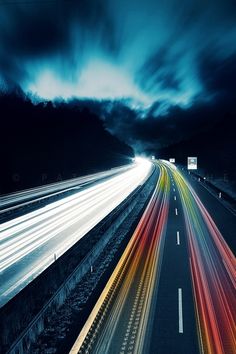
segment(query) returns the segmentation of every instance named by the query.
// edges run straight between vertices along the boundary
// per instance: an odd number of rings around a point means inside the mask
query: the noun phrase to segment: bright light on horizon
[[[137,165],[140,166],[141,166],[146,169],[151,168],[152,162],[147,158],[140,156],[136,156],[134,160]]]

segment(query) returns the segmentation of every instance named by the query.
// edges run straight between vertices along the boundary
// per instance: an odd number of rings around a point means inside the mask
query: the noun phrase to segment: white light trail
[[[77,193],[47,205],[39,209],[4,223],[0,227],[0,276],[2,301],[0,301],[1,307],[4,295],[8,297],[7,301],[31,280],[33,274],[35,278],[45,267],[50,265],[54,260],[53,254],[62,255],[115,208],[131,193],[141,184],[145,181],[152,168],[152,164],[147,160],[142,159],[137,162],[134,167],[118,175],[114,176]]]

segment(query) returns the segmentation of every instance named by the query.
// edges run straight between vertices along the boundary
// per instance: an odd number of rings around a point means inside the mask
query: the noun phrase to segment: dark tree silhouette
[[[59,103],[54,106],[52,103],[42,103],[35,105],[22,95],[15,94],[0,97],[0,113],[1,117],[0,130],[0,149],[1,153],[0,162],[1,166],[0,187],[0,193],[5,193],[34,186],[69,178],[107,169],[128,163],[133,155],[133,149],[113,136],[107,131],[99,117],[92,113],[86,108],[81,108],[64,103]]]

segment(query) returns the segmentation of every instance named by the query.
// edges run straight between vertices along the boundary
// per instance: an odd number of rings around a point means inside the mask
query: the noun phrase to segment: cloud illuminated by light
[[[159,89],[154,92],[146,92],[140,88],[135,79],[134,73],[130,72],[121,65],[116,65],[105,60],[97,59],[93,59],[84,66],[81,71],[75,68],[73,79],[67,78],[66,75],[61,76],[61,70],[56,64],[52,65],[46,64],[38,70],[34,66],[33,75],[28,82],[24,84],[24,90],[39,100],[52,100],[59,99],[68,100],[74,98],[82,99],[109,100],[124,100],[131,108],[135,108],[149,109],[155,101],[163,102],[156,111],[157,115],[165,113],[171,105],[188,106],[195,94],[194,90],[189,88],[183,88],[180,92],[176,92],[169,90],[163,90]]]
[[[61,79],[57,72],[49,69],[42,70],[37,73],[35,79],[26,85],[27,91],[34,95],[47,100],[52,100],[57,98],[61,98],[66,100],[74,97],[83,99],[112,100],[132,99],[132,101],[147,107],[152,104],[153,98],[147,95],[138,88],[130,78],[129,75],[120,69],[108,63],[101,61],[93,61],[86,66],[79,75],[78,73],[73,80]]]
[[[85,1],[63,1],[55,12],[55,6],[41,6],[39,1],[37,6],[27,7],[23,4],[21,10],[17,11],[11,6],[1,7],[0,22],[4,30],[0,31],[0,72],[5,80],[7,89],[11,90],[12,84],[20,87],[25,94],[31,96],[34,101],[39,101],[59,99],[68,100],[72,98],[101,100],[120,101],[127,106],[143,111],[146,118],[148,109],[155,116],[167,114],[174,105],[185,109],[206,100],[211,100],[217,93],[209,81],[215,74],[208,74],[212,63],[219,64],[236,54],[235,6],[233,1],[195,1],[183,0],[180,7],[178,0],[157,1],[153,0],[95,0]]]

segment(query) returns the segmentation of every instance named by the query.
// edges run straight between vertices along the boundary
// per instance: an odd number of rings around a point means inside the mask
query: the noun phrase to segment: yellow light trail
[[[184,215],[183,220],[186,230],[189,258],[189,270],[191,275],[196,319],[199,341],[199,351],[203,354],[235,354],[236,342],[236,263],[235,258],[217,227],[196,193],[177,168],[168,162],[158,162],[160,174],[155,191],[127,247],[88,319],[69,354],[81,353],[103,354],[148,353],[149,343],[156,338],[150,338],[152,327],[152,317],[151,312],[154,307],[154,289],[158,290],[158,279],[161,269],[161,265],[166,228],[168,217],[170,189],[170,176],[173,176],[180,198]],[[182,215],[180,211],[176,216]],[[178,292],[182,294],[180,287]]]
[[[138,225],[121,258],[96,304],[69,354],[82,353],[86,353],[86,349],[91,353],[142,353],[144,348],[148,345],[148,340],[146,334],[150,325],[149,316],[153,301],[153,293],[156,283],[163,250],[166,227],[169,205],[169,197],[170,183],[168,174],[165,166],[160,166],[160,175],[153,195]]]
[[[236,261],[234,256],[214,222],[192,187],[184,178],[179,171],[170,167],[179,191],[183,207],[189,250],[191,271],[195,302],[197,320],[198,324],[200,345],[202,353],[207,354],[235,354],[236,344]]]

